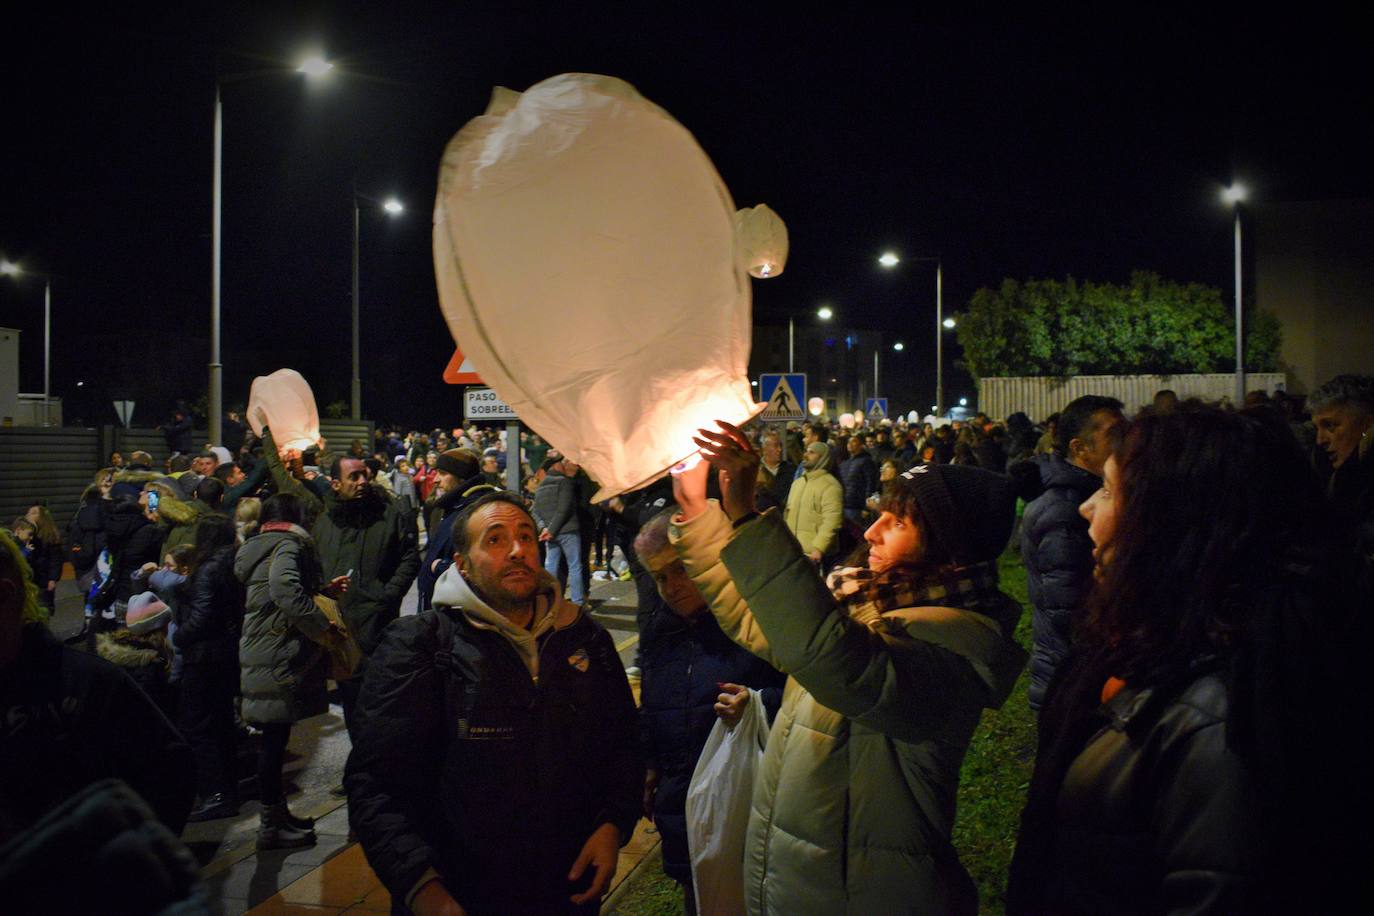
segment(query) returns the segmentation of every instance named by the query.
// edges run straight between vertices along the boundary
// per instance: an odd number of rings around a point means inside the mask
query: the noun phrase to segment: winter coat
[[[163,629],[138,636],[125,628],[107,633],[98,633],[95,638],[96,652],[100,657],[124,670],[170,719],[175,713],[175,699],[170,680],[173,652]]]
[[[786,506],[789,492],[796,475],[796,465],[784,458],[780,462],[771,484],[770,491],[777,507],[781,510]]]
[[[133,574],[147,563],[161,564],[161,549],[164,533],[163,527],[148,520],[141,506],[135,501],[121,500],[114,505],[106,516],[106,542],[112,558],[111,575],[116,576],[115,601],[127,602],[134,592]]]
[[[234,575],[235,545],[225,545],[204,560],[191,577],[174,610],[176,628],[172,640],[191,664],[206,656],[237,648],[242,630],[246,594],[244,586]]]
[[[555,537],[561,534],[575,533],[579,531],[579,521],[578,517],[579,499],[576,480],[550,469],[535,494],[533,512],[537,526],[542,530],[546,529]]]
[[[70,560],[77,575],[82,575],[94,566],[100,553],[106,546],[105,529],[105,516],[109,501],[102,499],[96,499],[82,505],[69,523],[66,538]]]
[[[162,432],[168,448],[170,452],[188,454],[192,448],[193,419],[187,415],[182,415],[181,420],[174,419],[162,427]]]
[[[195,539],[195,528],[200,519],[214,511],[209,505],[200,500],[192,499],[184,501],[171,498],[162,498],[158,510],[160,520],[168,526],[167,533],[160,550],[163,555],[180,546],[193,546]]]
[[[649,767],[658,771],[659,781],[653,807],[653,820],[663,840],[663,867],[666,874],[683,884],[693,879],[688,848],[685,803],[691,777],[707,738],[718,718],[713,707],[720,693],[718,683],[732,683],[758,689],[771,722],[779,707],[785,676],[727,638],[709,612],[691,624],[664,607],[652,619],[643,655],[640,711],[641,745]]]
[[[294,524],[287,530],[262,531],[245,542],[235,555],[234,574],[246,587],[246,610],[239,647],[243,719],[255,723],[292,723],[327,711],[326,681],[327,657],[324,648],[311,639],[325,636],[329,629],[328,619],[312,600],[324,580],[310,534]]]
[[[1034,643],[1030,664],[1029,702],[1032,710],[1039,710],[1055,669],[1070,650],[1073,616],[1078,612],[1092,582],[1094,564],[1092,542],[1088,534],[1088,523],[1079,513],[1079,506],[1101,486],[1100,478],[1052,453],[1036,460],[1043,492],[1028,504],[1023,515],[1021,556],[1026,568],[1028,593],[1031,602]]]
[[[818,468],[805,472],[790,488],[785,516],[787,526],[801,544],[804,552],[816,551],[823,556],[829,556],[837,545],[837,533],[843,521],[843,491],[840,483],[827,468]]]
[[[1267,911],[1261,863],[1266,860],[1266,806],[1253,767],[1232,750],[1227,737],[1228,696],[1222,673],[1216,664],[1200,663],[1190,681],[1172,688],[1123,688],[1104,704],[1099,701],[1104,679],[1077,654],[1067,660],[1042,713],[1040,750],[1011,870],[1006,912],[1013,914],[1253,913]]]
[[[193,800],[195,767],[189,748],[167,718],[124,671],[94,654],[64,646],[43,624],[32,624],[23,627],[19,657],[0,673],[0,834],[27,828],[48,811],[95,780],[114,776],[126,781],[141,795],[173,834],[180,834]]]
[[[340,612],[364,655],[370,655],[377,645],[386,626],[398,617],[402,601],[416,577],[420,563],[414,517],[399,501],[375,491],[350,501],[337,501],[330,495],[325,497],[325,510],[316,518],[312,531],[325,582],[352,572],[350,587],[340,600]]]
[[[775,513],[766,513],[736,529],[714,502],[707,512],[670,528],[670,539],[727,635],[790,675],[755,783],[745,849],[745,902],[750,914],[878,914],[971,912],[977,905],[973,886],[949,842],[961,762],[983,708],[1004,703],[1026,658],[1011,636],[1021,608],[1006,596],[989,615],[940,606],[890,610],[866,625],[852,619],[834,600]]]
[[[861,452],[844,460],[840,467],[840,477],[843,488],[843,509],[863,511],[866,507],[868,497],[878,489],[879,476],[877,466],[871,456],[866,452]]]
[[[456,568],[450,568],[435,587],[435,609],[393,623],[370,662],[355,712],[355,739],[345,772],[351,820],[373,869],[397,902],[407,900],[423,877],[435,870],[451,894],[470,914],[539,914],[575,911],[567,899],[587,882],[568,883],[566,876],[587,838],[603,823],[614,824],[627,842],[639,815],[644,774],[636,746],[634,701],[612,640],[603,628],[560,595],[552,578],[545,576],[530,629],[516,627],[476,596]]]
[[[55,582],[61,580],[66,551],[64,545],[60,542],[49,544],[36,537],[33,540],[33,548],[28,558],[35,583],[41,592],[45,592],[49,581]]]

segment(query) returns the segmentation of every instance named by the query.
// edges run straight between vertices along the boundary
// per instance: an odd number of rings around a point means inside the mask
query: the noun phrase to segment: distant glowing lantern
[[[820,416],[824,410],[824,402],[822,398],[818,397],[811,397],[808,402],[808,409],[811,416]]]
[[[764,279],[778,276],[783,272],[788,252],[788,235],[785,225],[775,212],[766,205],[761,204],[754,207],[738,210],[735,219],[737,249],[749,274],[756,278]]]
[[[918,422],[919,418],[918,412],[914,410],[910,410],[907,416],[907,421],[910,425]]]
[[[291,369],[280,369],[272,374],[255,378],[251,386],[247,418],[255,433],[261,437],[264,425],[271,427],[275,442],[279,447],[303,450],[318,443],[320,436],[318,411],[313,392],[306,380],[296,371]]]
[[[845,429],[852,429],[855,425],[855,414],[846,412],[840,415],[839,420],[841,427]]]
[[[476,370],[536,433],[579,464],[602,485],[597,500],[647,484],[696,451],[691,436],[719,418],[739,425],[759,413],[747,375],[751,329],[750,264],[769,264],[769,277],[782,270],[786,236],[775,214],[757,206],[738,228],[733,200],[707,156],[684,127],[622,80],[589,74],[563,74],[538,83],[523,94],[497,88],[485,114],[467,123],[450,142],[442,159],[434,218],[433,247],[441,308],[451,332]],[[772,239],[771,254],[758,262],[759,239]],[[626,316],[632,316],[635,333],[625,334]]]
[[[853,413],[853,417],[856,425],[862,425],[866,416],[862,410],[855,410]]]

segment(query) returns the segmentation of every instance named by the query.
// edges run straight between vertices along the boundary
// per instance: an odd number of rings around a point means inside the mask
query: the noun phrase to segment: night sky
[[[245,401],[250,378],[287,364],[303,371],[323,404],[348,398],[351,188],[376,199],[395,193],[410,209],[397,220],[368,209],[362,219],[363,405],[368,417],[416,426],[450,421],[459,413],[456,391],[438,378],[453,346],[436,304],[429,227],[439,157],[448,138],[483,109],[494,84],[519,89],[562,71],[598,72],[624,78],[690,128],[712,159],[740,207],[766,201],[787,221],[793,246],[785,275],[754,286],[756,322],[781,321],[831,302],[848,326],[879,330],[908,346],[883,364],[892,388],[929,403],[932,387],[932,268],[908,262],[889,274],[875,265],[881,251],[943,257],[947,311],[959,310],[977,288],[1027,276],[1122,281],[1137,267],[1230,289],[1231,223],[1217,193],[1236,175],[1262,200],[1371,197],[1371,86],[1366,35],[1350,23],[1311,20],[1257,25],[1156,13],[1141,19],[939,24],[858,7],[825,18],[769,13],[766,6],[692,4],[676,17],[638,12],[651,4],[445,4],[434,8],[299,4],[186,4],[199,10],[144,7],[91,14],[85,4],[9,19],[1,59],[7,128],[0,146],[0,255],[54,275],[53,391],[67,400],[67,419],[113,423],[112,396],[139,399],[138,424],[152,425],[177,395],[192,399],[204,392],[209,335],[212,115],[215,74],[267,73],[225,85],[223,303],[226,404]],[[21,390],[42,390],[42,285],[0,279],[0,324],[23,329]],[[308,85],[288,68],[310,47],[338,65],[326,82]],[[971,392],[965,376],[950,374],[948,397]]]

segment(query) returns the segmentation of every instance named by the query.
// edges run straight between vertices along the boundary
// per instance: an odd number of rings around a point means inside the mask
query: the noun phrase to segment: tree
[[[1195,283],[1182,284],[1164,280],[1152,272],[1136,271],[1125,286],[1074,280],[1004,280],[999,289],[980,288],[958,321],[957,338],[964,351],[964,364],[975,379],[997,376],[1049,376],[1206,373],[1234,370],[1234,316],[1218,289]],[[1246,368],[1252,372],[1276,370],[1282,330],[1273,314],[1253,310],[1246,317]]]

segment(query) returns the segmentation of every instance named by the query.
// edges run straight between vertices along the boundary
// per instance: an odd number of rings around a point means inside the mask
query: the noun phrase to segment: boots
[[[316,845],[316,836],[312,829],[299,829],[290,822],[286,802],[263,808],[260,815],[260,825],[257,836],[257,846],[258,850],[300,848]]]
[[[293,828],[301,831],[312,832],[315,824],[315,819],[309,816],[303,817],[298,816],[291,812],[288,807],[286,810],[286,819],[289,825]]]

